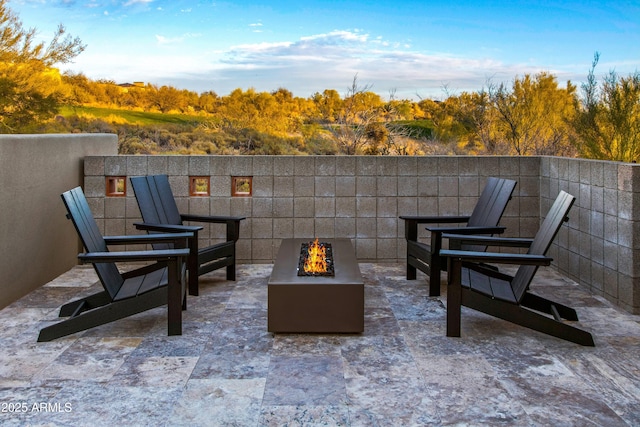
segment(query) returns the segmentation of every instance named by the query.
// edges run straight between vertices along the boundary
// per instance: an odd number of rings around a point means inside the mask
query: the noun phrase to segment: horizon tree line
[[[601,55],[596,52],[586,82],[579,87],[569,82],[561,88],[555,76],[546,72],[517,76],[509,83],[488,82],[479,91],[450,94],[443,101],[397,99],[392,91],[387,101],[371,90],[371,85],[360,85],[356,75],[343,97],[334,89],[326,89],[307,98],[296,97],[286,88],[265,92],[239,88],[222,97],[212,90],[199,93],[174,87],[149,84],[123,87],[109,80],[93,81],[81,73],[60,73],[56,66],[67,63],[83,52],[86,47],[79,38],[68,35],[60,24],[49,44],[36,42],[36,28],[25,30],[19,18],[7,5],[7,0],[0,0],[0,133],[14,133],[66,131],[112,131],[118,133],[122,152],[134,152],[276,153],[365,154],[375,155],[466,154],[557,155],[632,162],[640,157],[640,72],[622,77],[612,70],[599,82],[594,72]],[[194,123],[186,128],[147,128],[136,123],[121,123],[121,119],[103,120],[84,117],[61,117],[59,113],[62,106],[79,107],[88,106],[194,116]]]

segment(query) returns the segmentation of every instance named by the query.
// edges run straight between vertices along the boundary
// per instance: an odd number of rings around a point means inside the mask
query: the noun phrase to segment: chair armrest
[[[181,219],[184,221],[200,222],[211,223],[219,223],[238,222],[242,220],[246,219],[246,217],[217,216],[210,216],[187,214],[181,214]]]
[[[432,223],[463,223],[468,222],[470,216],[415,216],[403,215],[398,217],[406,221],[411,221],[417,224]]]
[[[478,234],[492,234],[496,233],[499,234],[503,233],[506,228],[501,226],[489,227],[482,227],[478,226],[476,227],[426,227],[427,230],[431,231],[431,246],[433,253],[438,253],[442,248],[442,240],[445,236],[454,235],[465,235],[469,234],[473,235]],[[461,238],[459,239],[449,238],[453,241],[461,245]],[[450,249],[454,249],[452,246]]]
[[[174,233],[187,232],[196,233],[204,228],[201,226],[179,225],[160,224],[140,223],[134,223],[135,228],[140,230],[155,231],[169,233]]]
[[[446,233],[441,236],[448,239],[454,240],[462,244],[475,244],[489,246],[517,247],[524,248],[530,247],[530,246],[534,239],[528,238],[518,238],[498,237],[474,235],[470,235],[466,236],[461,234],[450,233]]]
[[[418,235],[417,228],[418,224],[433,223],[433,224],[442,223],[465,223],[469,221],[470,216],[419,216],[403,215],[398,218],[405,220],[405,238],[409,241],[417,241]]]
[[[455,250],[440,250],[440,256],[471,262],[479,262],[505,264],[531,265],[546,266],[550,265],[553,259],[543,255],[522,254],[500,253],[482,252]]]
[[[501,226],[486,227],[480,226],[466,226],[464,227],[426,227],[426,229],[432,232],[443,233],[441,234],[447,233],[464,235],[487,234],[503,234],[507,227]]]
[[[181,219],[184,221],[188,221],[212,223],[226,224],[226,240],[236,242],[239,238],[240,221],[246,219],[246,217],[217,216],[208,216],[185,214],[181,214]]]
[[[168,249],[166,250],[132,251],[122,252],[96,252],[82,253],[78,254],[79,260],[84,263],[96,263],[142,261],[166,261],[171,259],[187,257],[190,253],[189,249]]]
[[[104,239],[107,245],[141,244],[160,243],[178,243],[180,240],[192,238],[195,234],[188,232],[183,232],[181,233],[153,234],[117,236],[104,236]]]

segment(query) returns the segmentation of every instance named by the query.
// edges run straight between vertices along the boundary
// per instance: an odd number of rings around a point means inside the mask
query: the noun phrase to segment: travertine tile
[[[79,266],[0,312],[0,402],[20,404],[27,411],[0,412],[0,425],[78,425],[95,424],[196,426],[201,425],[321,425],[346,426],[397,425],[639,425],[640,317],[627,314],[599,296],[591,295],[550,268],[539,269],[531,290],[577,308],[581,327],[593,332],[597,347],[585,348],[464,308],[462,312],[462,338],[446,338],[446,283],[443,279],[441,297],[429,297],[427,278],[420,273],[416,281],[406,281],[404,264],[360,264],[365,286],[365,331],[361,334],[272,334],[267,331],[267,285],[271,264],[238,265],[236,282],[227,281],[223,270],[200,277],[200,297],[190,297],[183,318],[183,336],[166,336],[166,308],[162,307],[47,343],[36,343],[39,329],[58,320],[57,308],[65,302],[99,290],[93,270]]]

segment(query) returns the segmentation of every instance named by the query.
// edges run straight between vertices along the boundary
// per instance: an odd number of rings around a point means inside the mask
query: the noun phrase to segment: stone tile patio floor
[[[463,338],[445,337],[446,297],[428,298],[425,276],[406,282],[401,264],[360,264],[365,281],[365,333],[356,335],[274,335],[267,331],[267,283],[272,265],[239,265],[236,282],[225,281],[223,271],[201,277],[201,296],[189,298],[182,337],[166,337],[166,308],[160,308],[49,343],[36,343],[39,329],[55,320],[60,304],[100,288],[90,267],[78,266],[0,312],[0,425],[124,425],[177,426],[181,425],[294,426],[334,425],[357,426],[459,425],[560,426],[565,425],[640,426],[640,317],[625,313],[600,298],[593,297],[550,269],[540,269],[532,289],[577,307],[581,325],[595,334],[596,348],[588,348],[569,343],[463,308]]]

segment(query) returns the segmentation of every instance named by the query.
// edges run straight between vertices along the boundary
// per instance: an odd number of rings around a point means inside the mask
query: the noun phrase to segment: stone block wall
[[[501,222],[507,229],[507,236],[532,237],[559,190],[565,190],[577,197],[567,226],[563,227],[550,252],[559,271],[631,312],[640,314],[640,242],[639,165],[552,157],[452,156],[419,157],[325,156],[99,156],[85,158],[85,189],[93,210],[105,234],[130,234],[139,232],[131,225],[141,217],[131,189],[124,198],[105,197],[105,177],[167,174],[181,210],[190,213],[247,216],[242,223],[238,254],[242,263],[272,263],[282,238],[347,237],[353,240],[358,259],[362,262],[405,262],[404,223],[398,215],[470,215],[488,176],[516,179],[518,184]],[[209,197],[189,197],[189,176],[211,176],[211,193]],[[231,197],[232,176],[251,176],[253,181],[253,197]],[[203,244],[216,241],[223,231],[212,225],[203,236]]]
[[[548,207],[558,191],[563,189],[578,198],[571,212],[568,227],[563,228],[550,254],[555,260],[559,271],[589,289],[593,294],[602,296],[630,312],[639,314],[640,308],[640,165],[625,163],[549,157],[543,157],[541,161],[541,204]]]
[[[346,237],[353,239],[357,257],[360,261],[395,262],[405,259],[404,223],[398,215],[424,214],[457,215],[470,214],[488,176],[501,176],[515,179],[519,182],[503,221],[511,235],[529,235],[537,229],[539,218],[539,157],[416,157],[330,156],[115,156],[110,157],[88,157],[85,162],[85,192],[105,234],[137,233],[132,224],[141,218],[131,189],[125,197],[105,197],[105,176],[132,176],[158,174],[168,174],[173,191],[182,212],[205,214],[247,216],[241,227],[241,236],[238,246],[238,256],[243,262],[268,263],[274,261],[281,238]],[[189,176],[211,176],[211,197],[189,197]],[[231,197],[231,181],[233,176],[251,176],[253,180],[253,197]],[[213,227],[202,235],[206,242],[215,241],[219,232]]]

